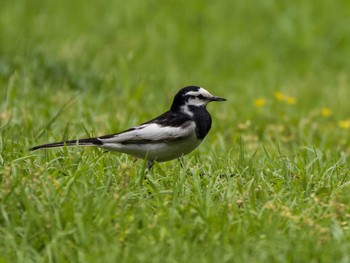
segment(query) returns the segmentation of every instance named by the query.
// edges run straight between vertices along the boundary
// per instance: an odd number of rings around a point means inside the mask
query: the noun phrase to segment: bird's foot
[[[146,167],[146,173],[148,173],[151,169],[153,166],[155,162],[156,161],[152,160],[150,161],[149,161]]]

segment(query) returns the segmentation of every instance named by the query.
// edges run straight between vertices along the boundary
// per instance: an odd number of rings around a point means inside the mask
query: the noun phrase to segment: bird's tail
[[[85,138],[87,139],[71,140],[53,143],[46,144],[35,146],[29,149],[29,151],[32,151],[40,149],[51,148],[67,146],[101,146],[103,143],[97,138]]]

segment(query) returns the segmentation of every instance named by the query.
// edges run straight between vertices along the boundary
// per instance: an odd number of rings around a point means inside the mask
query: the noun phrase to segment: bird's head
[[[185,107],[193,106],[198,107],[205,107],[209,102],[216,101],[225,101],[226,99],[219,97],[211,95],[208,91],[203,88],[195,86],[188,86],[183,88],[175,95],[173,103],[170,109],[175,111]]]

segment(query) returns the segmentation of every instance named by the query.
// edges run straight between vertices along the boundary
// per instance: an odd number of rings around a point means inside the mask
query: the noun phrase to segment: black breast
[[[193,117],[192,117],[196,124],[196,130],[197,138],[203,140],[209,131],[211,127],[211,123],[212,123],[210,114],[209,113],[204,106],[202,107],[193,106],[189,106],[189,108],[193,113]]]

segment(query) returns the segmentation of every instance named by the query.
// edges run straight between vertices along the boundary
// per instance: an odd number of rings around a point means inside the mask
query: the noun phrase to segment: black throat
[[[211,128],[212,121],[209,112],[207,111],[205,106],[197,106],[189,105],[188,108],[191,112],[193,114],[191,117],[195,123],[196,125],[196,134],[198,139],[203,140],[204,138],[208,133]]]

